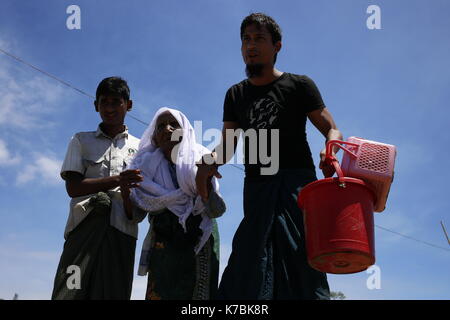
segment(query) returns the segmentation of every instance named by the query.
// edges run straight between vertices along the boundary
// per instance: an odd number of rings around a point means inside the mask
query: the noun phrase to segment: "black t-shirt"
[[[252,85],[247,79],[231,87],[227,92],[225,98],[223,120],[237,122],[244,131],[250,129],[267,129],[267,139],[269,147],[269,154],[271,158],[270,129],[279,129],[279,169],[296,168],[315,169],[309,146],[306,137],[306,125],[307,113],[318,109],[325,108],[321,95],[313,80],[304,75],[297,75],[285,72],[273,82],[267,85],[261,86]],[[257,164],[249,164],[249,153],[250,143],[246,143],[246,147],[244,151],[246,175],[251,176],[260,175],[260,168],[271,166],[261,164],[259,160]]]

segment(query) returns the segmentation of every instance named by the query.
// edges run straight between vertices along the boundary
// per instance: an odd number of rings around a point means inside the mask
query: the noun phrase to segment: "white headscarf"
[[[204,213],[205,206],[197,192],[195,180],[197,169],[196,162],[205,154],[211,151],[196,142],[194,129],[185,115],[177,110],[164,107],[158,110],[149,126],[145,131],[140,141],[139,148],[128,169],[140,169],[144,179],[139,188],[133,188],[131,192],[131,198],[135,204],[145,211],[155,211],[167,208],[178,217],[179,222],[186,232],[186,221],[190,214],[196,215],[201,214],[202,220],[200,227],[203,233],[199,242],[195,248],[195,253],[199,252],[211,235],[213,224],[212,220]],[[158,117],[164,112],[170,112],[180,124],[182,132],[182,140],[179,145],[175,166],[177,181],[179,185],[178,190],[174,184],[169,170],[170,163],[164,156],[161,150],[153,144],[153,137]],[[213,188],[217,193],[219,186],[217,180],[213,177],[212,182]]]

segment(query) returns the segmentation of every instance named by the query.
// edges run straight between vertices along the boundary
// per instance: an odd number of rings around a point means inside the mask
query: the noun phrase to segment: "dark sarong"
[[[149,257],[148,283],[146,296],[146,300],[207,300],[217,295],[219,267],[219,235],[216,221],[213,219],[214,224],[212,234],[200,252],[196,255],[194,249],[202,233],[200,228],[201,216],[189,216],[186,222],[186,233],[178,221],[178,217],[167,209],[161,213],[152,217],[151,250]]]
[[[223,274],[219,288],[218,299],[260,300],[281,299],[303,299],[307,300],[328,299],[330,294],[326,274],[313,269],[307,264],[303,218],[302,213],[297,204],[298,193],[302,187],[316,179],[315,173],[309,170],[297,169],[279,170],[276,175],[245,178],[244,189],[244,217],[239,226],[233,239],[232,250],[227,266]]]
[[[52,300],[129,300],[131,295],[133,277],[136,239],[118,230],[110,225],[110,207],[97,205],[88,215],[69,235],[65,243],[55,278]],[[67,273],[67,268],[72,265],[78,266],[80,270],[81,289],[74,288],[70,289],[67,285],[67,281],[75,273]]]

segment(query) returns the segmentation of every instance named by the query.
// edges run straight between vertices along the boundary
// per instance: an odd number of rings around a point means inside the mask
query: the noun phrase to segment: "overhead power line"
[[[1,48],[0,47],[0,52],[21,63],[43,74],[48,77],[53,79],[85,96],[95,100],[95,96],[92,95],[59,78],[50,73],[45,71],[38,67],[5,50]],[[150,125],[149,124],[130,114],[128,114],[129,117],[137,121],[146,126]],[[236,165],[233,164],[229,164],[232,166],[242,171],[244,170],[240,167]]]
[[[381,229],[392,233],[408,239],[413,240],[432,247],[450,252],[450,249],[439,246],[434,244],[417,239],[410,236],[405,235],[400,233],[378,225],[374,225],[377,227]]]
[[[55,80],[72,89],[90,98],[95,99],[95,97],[75,87],[69,83],[33,65],[14,55],[0,48],[0,51],[4,54],[12,58],[21,63],[26,65],[31,68]]]
[[[48,77],[49,77],[70,88],[85,96],[95,100],[95,96],[92,95],[86,92],[59,78],[37,67],[10,53],[0,48],[0,52],[33,69],[43,74]],[[137,121],[147,126],[149,124],[137,118],[130,114],[128,116]]]
[[[76,91],[79,93],[92,99],[96,98],[90,94],[59,78],[39,68],[8,52],[1,48],[0,47],[0,52],[29,67],[47,76]],[[374,225],[381,229],[411,240],[439,249],[444,250],[448,252],[450,251],[448,248],[444,248],[431,243],[426,242],[406,235],[400,233],[378,225]],[[146,126],[150,125],[149,124],[131,115],[128,116]],[[233,164],[229,164],[232,166],[242,171],[244,171],[242,168]]]
[[[440,221],[442,228],[447,240],[447,241],[450,246],[450,240],[445,227],[443,223],[443,221]]]

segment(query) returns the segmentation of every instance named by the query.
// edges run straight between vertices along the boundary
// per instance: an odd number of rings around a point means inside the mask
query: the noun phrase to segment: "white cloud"
[[[10,42],[0,38],[0,45],[2,49],[8,50],[10,47]]]
[[[46,78],[45,76],[37,74],[31,77],[28,71],[25,75],[22,71],[27,67],[20,65],[11,58],[6,57],[7,59],[0,60],[0,125],[5,128],[28,130],[40,128],[50,127],[54,124],[49,121],[46,116],[59,110],[65,93],[62,86],[55,81]],[[0,38],[0,47],[10,51],[8,43]]]
[[[12,132],[13,135],[7,133],[3,136],[13,136],[18,141],[22,141],[31,131],[39,133],[46,128],[52,128],[56,125],[49,116],[54,113],[61,112],[65,94],[63,86],[53,80],[47,78],[41,74],[30,72],[27,67],[15,61],[11,58],[4,56],[5,59],[0,59],[0,131],[5,133]],[[38,180],[39,184],[52,185],[60,183],[59,171],[62,162],[47,152],[35,153],[30,153],[29,149],[23,150],[23,144],[14,143],[9,140],[0,139],[0,166],[7,166],[14,167],[16,178],[16,185],[21,186]],[[9,41],[0,38],[0,48],[18,55],[22,54],[13,40]]]
[[[30,80],[20,82],[20,84],[8,74],[0,74],[0,82],[2,85],[0,88],[0,123],[2,126],[27,130],[32,129],[48,127],[54,124],[44,119],[45,116],[56,110],[57,103],[62,95],[62,88],[42,78],[35,77]]]
[[[37,165],[41,170],[40,176],[48,183],[52,184],[59,183],[60,181],[60,170],[62,163],[63,162],[59,160],[46,157],[47,156],[40,155],[37,159]]]
[[[60,169],[63,161],[41,154],[36,154],[32,156],[30,163],[25,166],[19,173],[16,178],[16,185],[21,186],[34,181],[37,180],[43,184],[48,185],[56,185],[61,183],[60,174]]]
[[[21,160],[19,156],[13,156],[10,152],[6,143],[6,142],[1,139],[0,140],[0,166],[9,166],[18,164]]]
[[[23,185],[35,179],[38,171],[38,168],[34,165],[27,165],[21,170],[19,172],[16,179],[16,185]]]

